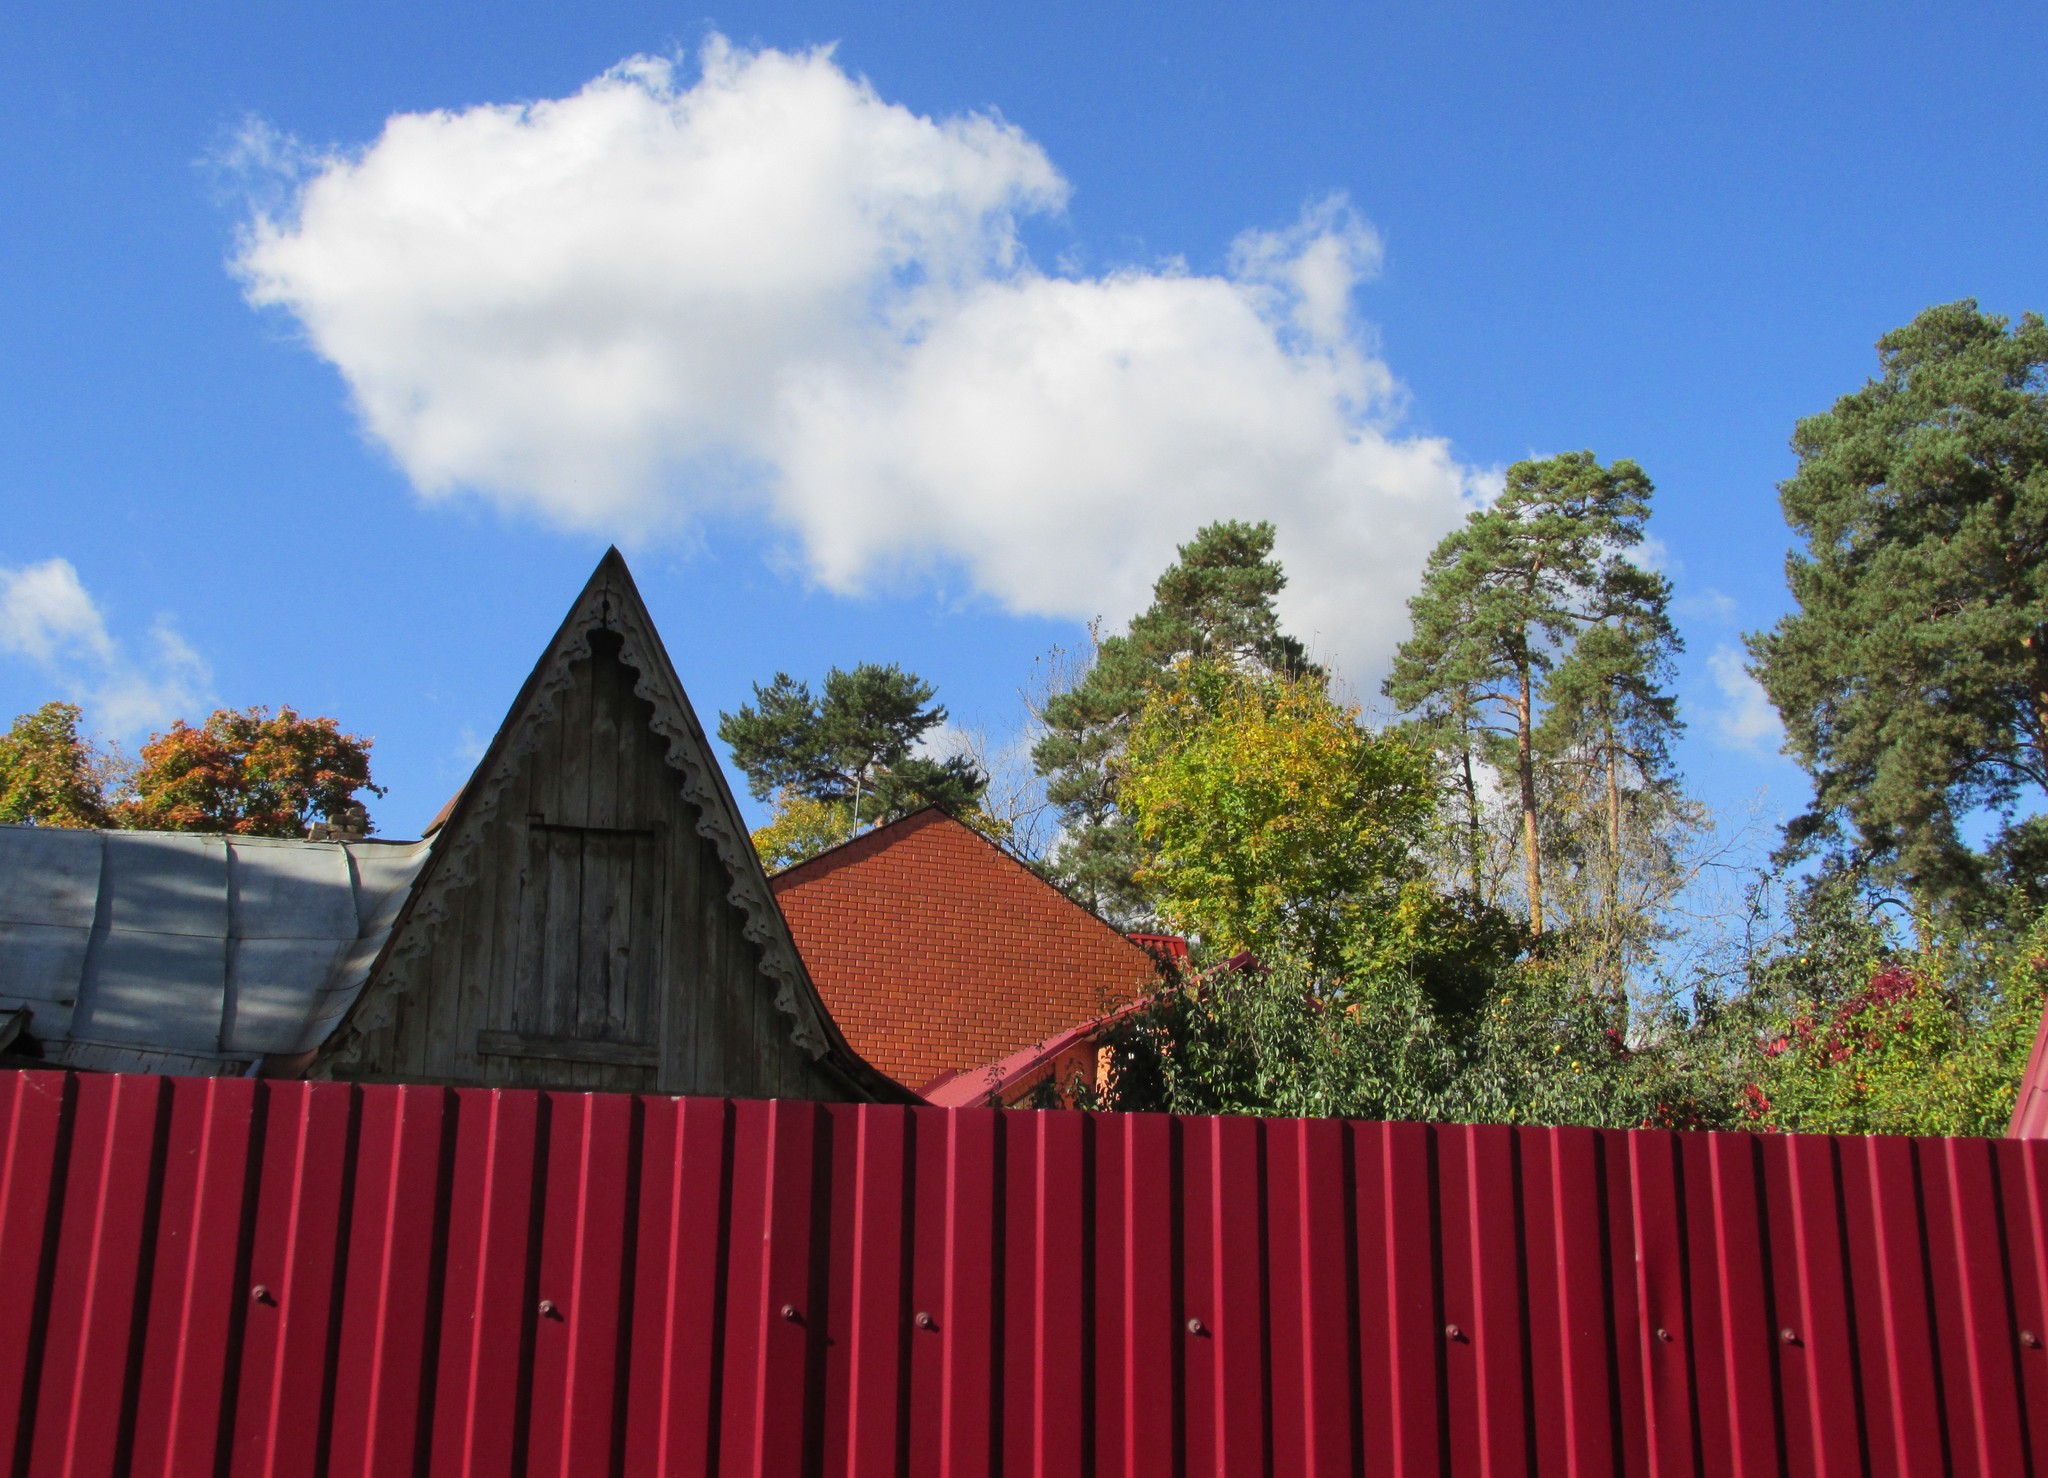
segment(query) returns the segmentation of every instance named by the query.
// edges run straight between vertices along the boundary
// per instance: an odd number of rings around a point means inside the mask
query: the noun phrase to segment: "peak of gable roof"
[[[779,893],[787,880],[796,883],[859,860],[891,844],[898,838],[939,820],[966,827],[942,807],[933,804],[924,806],[862,832],[771,875],[771,884]]]
[[[934,803],[901,816],[771,875],[770,884],[779,900],[788,889],[806,886],[840,868],[855,865],[930,826],[942,824],[974,840],[981,847],[1069,907],[1087,916],[1106,930],[1141,948],[1135,938],[1071,895],[1012,849]]]
[[[745,916],[744,938],[759,948],[759,986],[769,991],[791,1042],[821,1066],[847,1080],[866,1096],[901,1099],[913,1096],[875,1071],[851,1050],[821,1003],[787,929],[721,769],[623,557],[614,546],[599,562],[526,680],[470,778],[441,817],[433,858],[423,873],[374,973],[372,985],[321,1053],[330,1067],[345,1067],[360,1055],[367,1037],[392,1026],[401,998],[421,988],[426,952],[455,895],[475,881],[484,831],[550,725],[559,726],[558,709],[575,683],[572,665],[595,660],[600,632],[605,653],[632,672],[632,694],[652,711],[648,723],[680,795],[696,808],[695,833],[712,842],[725,875],[724,897]]]

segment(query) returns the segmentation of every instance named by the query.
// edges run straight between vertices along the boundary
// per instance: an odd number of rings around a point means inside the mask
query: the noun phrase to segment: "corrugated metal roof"
[[[217,835],[0,827],[0,1011],[30,1008],[29,1032],[51,1062],[85,1069],[226,1072],[268,1054],[294,1054],[318,1046],[360,989],[430,848],[429,842],[321,842]]]

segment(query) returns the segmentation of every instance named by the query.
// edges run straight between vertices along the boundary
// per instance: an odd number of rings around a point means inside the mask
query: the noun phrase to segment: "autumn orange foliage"
[[[134,779],[135,797],[120,804],[118,824],[135,829],[222,832],[244,835],[301,837],[313,821],[342,821],[358,809],[356,792],[385,793],[369,779],[370,738],[343,733],[333,718],[304,718],[287,705],[274,712],[259,704],[244,710],[219,709],[197,729],[180,720],[145,743]]]

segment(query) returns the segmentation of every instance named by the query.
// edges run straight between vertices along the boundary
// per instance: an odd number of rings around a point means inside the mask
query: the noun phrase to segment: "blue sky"
[[[460,781],[596,556],[621,540],[706,722],[774,671],[893,659],[935,680],[958,717],[1003,733],[1037,654],[1077,639],[1087,613],[1125,617],[1177,540],[1222,513],[1276,517],[1295,582],[1289,617],[1368,694],[1427,546],[1508,461],[1575,447],[1640,461],[1660,488],[1653,526],[1681,599],[1687,773],[1716,805],[1797,806],[1803,783],[1744,714],[1729,650],[1782,611],[1785,534],[1775,503],[1791,428],[1873,371],[1872,341],[1928,304],[1970,295],[1999,314],[2043,309],[2045,20],[2036,6],[1627,7],[950,6],[732,6],[707,14],[646,6],[9,8],[0,18],[0,711],[71,695],[121,740],[218,703],[290,703],[375,736],[383,831],[414,832]]]

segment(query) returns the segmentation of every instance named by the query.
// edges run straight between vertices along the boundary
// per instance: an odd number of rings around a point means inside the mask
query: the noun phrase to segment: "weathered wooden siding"
[[[412,982],[396,999],[391,1024],[364,1035],[348,1076],[419,1082],[768,1097],[845,1098],[848,1090],[791,1039],[791,1020],[777,1009],[742,910],[728,899],[733,880],[667,758],[667,741],[651,728],[652,706],[633,692],[639,674],[620,658],[620,637],[602,629],[590,633],[591,657],[569,663],[570,680],[535,720],[534,742],[483,827],[471,880],[451,894],[424,958],[407,966]]]

